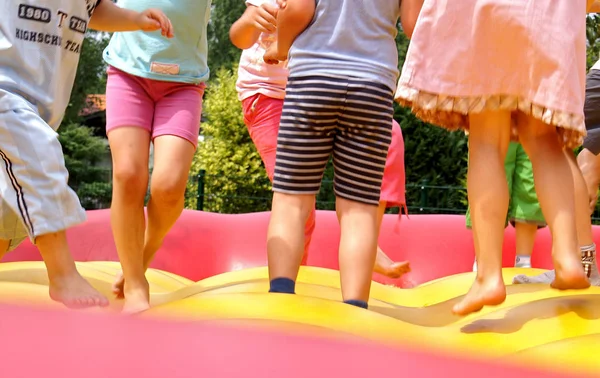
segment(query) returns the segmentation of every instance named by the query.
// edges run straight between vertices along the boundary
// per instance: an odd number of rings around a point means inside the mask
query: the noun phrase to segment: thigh
[[[24,107],[0,113],[0,156],[4,179],[0,184],[0,195],[8,208],[19,217],[29,236],[33,239],[39,235],[60,231],[85,221],[85,213],[76,194],[68,185],[68,173],[66,169],[61,145],[58,140],[58,135],[38,114],[35,108],[24,103]]]
[[[162,135],[154,139],[154,158],[151,184],[151,188],[172,189],[176,191],[185,190],[188,181],[191,164],[196,150],[190,142],[184,139],[173,135]]]
[[[333,154],[334,158],[334,188],[337,195],[346,199],[379,206],[381,186],[388,151],[392,136],[393,106],[393,93],[391,89],[379,84],[356,79],[351,79],[346,98],[346,105],[342,113],[339,117]]]
[[[150,133],[154,115],[154,101],[148,94],[144,84],[144,79],[128,74],[109,65],[107,72],[106,101],[106,128],[107,134],[113,130],[125,126],[142,128]]]
[[[154,112],[154,120],[152,128],[152,139],[166,135],[176,136],[189,142],[195,149],[197,145],[199,133],[202,110],[202,101],[205,85],[198,85],[160,82],[152,84],[165,95],[157,99]]]
[[[337,115],[342,105],[341,85],[326,78],[314,77],[307,77],[295,78],[291,77],[287,86],[278,135],[273,185],[273,190],[281,193],[298,194],[315,194],[319,191],[326,164],[330,156],[333,147]]]
[[[113,176],[117,181],[125,180],[130,183],[132,178],[137,178],[143,181],[147,180],[149,163],[150,143],[150,134],[146,130],[136,127],[121,127],[111,131],[108,135],[108,139],[110,147],[113,167]]]
[[[405,174],[404,151],[404,143],[401,129],[397,122],[393,121],[391,142],[389,147],[382,181],[380,199],[381,201],[385,201],[387,207],[391,207],[400,206],[405,204]]]
[[[245,99],[243,103],[244,115],[244,121],[248,129],[249,134],[259,153],[264,164],[269,178],[273,180],[277,142],[277,138],[281,116],[283,108],[283,100],[268,97],[261,94]]]

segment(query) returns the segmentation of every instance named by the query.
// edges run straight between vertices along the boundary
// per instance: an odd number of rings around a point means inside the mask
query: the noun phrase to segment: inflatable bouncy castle
[[[465,227],[463,215],[415,215],[401,221],[399,232],[394,231],[396,216],[385,216],[379,244],[394,261],[409,260],[413,271],[394,281],[374,274],[368,311],[341,303],[337,254],[339,228],[335,212],[318,211],[317,225],[306,261],[299,274],[295,295],[268,294],[266,235],[269,213],[227,215],[184,210],[146,274],[151,286],[152,309],[135,316],[120,316],[121,301],[112,297],[111,285],[120,269],[111,232],[108,210],[88,211],[88,222],[67,232],[69,241],[81,274],[112,301],[108,308],[79,311],[69,310],[49,299],[46,272],[36,248],[27,242],[5,257],[0,267],[1,352],[5,359],[0,365],[1,377],[59,376],[64,377],[279,377],[382,377],[387,375],[471,377],[549,377],[596,376],[600,370],[600,303],[600,288],[594,287],[576,292],[552,290],[548,285],[511,285],[513,275],[522,274],[533,275],[552,268],[550,253],[551,238],[546,228],[538,233],[532,263],[535,269],[511,268],[514,261],[514,229],[506,228],[504,262],[508,296],[504,304],[464,317],[453,316],[450,308],[469,289],[475,274],[471,272],[474,256],[471,234]],[[600,241],[600,229],[594,229],[596,238]]]

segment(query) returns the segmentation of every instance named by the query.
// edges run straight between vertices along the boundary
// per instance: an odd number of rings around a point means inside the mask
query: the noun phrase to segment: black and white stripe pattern
[[[30,235],[34,235],[35,233],[34,227],[29,214],[25,200],[23,190],[17,179],[14,174],[12,167],[12,163],[6,154],[0,149],[0,157],[3,161],[5,166],[6,174],[10,181],[12,186],[16,193],[17,205],[22,219]]]
[[[311,76],[307,77],[290,77],[286,92],[278,137],[273,191],[294,194],[316,194],[319,190],[325,166],[329,158],[333,152],[335,174],[334,189],[337,196],[347,199],[369,204],[378,205],[383,175],[391,136],[393,109],[393,90],[384,85],[356,78]]]

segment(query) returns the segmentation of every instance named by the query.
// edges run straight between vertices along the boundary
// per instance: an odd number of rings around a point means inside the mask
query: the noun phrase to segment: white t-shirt
[[[287,67],[287,62],[281,62],[276,65],[270,65],[265,63],[263,57],[266,50],[271,44],[276,42],[276,33],[261,33],[257,42],[251,47],[243,51],[241,57],[238,70],[238,79],[236,85],[239,99],[243,100],[259,93],[269,97],[281,99],[285,98],[285,90],[289,74]],[[260,6],[264,3],[269,3],[276,5],[276,0],[247,0],[245,5],[252,6]]]
[[[600,60],[599,60],[589,69],[592,70],[600,70]]]
[[[0,89],[20,95],[37,106],[41,116],[51,126],[56,129],[62,120],[69,101],[79,61],[81,48],[90,18],[100,0],[0,0],[0,11],[2,18],[0,25]],[[0,101],[0,111],[10,110],[22,104],[12,104],[10,100]]]

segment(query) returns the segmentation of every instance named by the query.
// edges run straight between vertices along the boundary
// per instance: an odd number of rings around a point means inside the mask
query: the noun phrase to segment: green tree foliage
[[[232,44],[229,38],[229,30],[232,24],[242,15],[246,8],[245,2],[238,0],[218,0],[213,3],[211,15],[211,19],[208,26],[209,59],[208,61],[210,70],[215,73],[221,68],[231,69],[233,65],[239,62],[241,51]]]
[[[79,113],[85,107],[87,94],[101,94],[105,93],[106,77],[106,65],[102,57],[102,52],[107,45],[109,40],[107,34],[90,31],[88,31],[85,38],[82,48],[76,77],[69,104],[64,119],[63,124],[68,124],[80,121]]]
[[[61,126],[61,132],[59,135],[59,139],[62,144],[66,167],[69,172],[69,184],[78,194],[83,206],[87,209],[101,208],[110,204],[111,193],[112,189],[110,182],[110,172],[104,168],[97,166],[106,154],[107,148],[106,140],[93,136],[93,132],[91,128],[76,124],[70,124]]]
[[[467,139],[463,132],[449,132],[443,128],[427,124],[419,120],[407,108],[396,106],[395,119],[401,124],[405,143],[405,167],[407,187],[407,205],[412,208],[428,207],[428,213],[437,208],[441,212],[457,209],[461,209],[465,207],[466,192],[461,189],[466,174]],[[419,184],[423,184],[427,187],[422,190]]]
[[[206,170],[204,210],[225,213],[238,213],[269,210],[270,206],[270,184],[260,157],[251,139],[243,120],[242,109],[235,87],[237,67],[233,65],[232,69],[221,68],[216,73],[210,86],[207,90],[203,107],[209,118],[202,125],[202,135],[204,139],[199,145],[192,167],[192,174],[197,176],[201,169]],[[196,193],[198,182],[188,185],[188,193]],[[196,199],[191,197],[186,205],[194,208]]]
[[[107,150],[106,139],[94,136],[92,129],[81,125],[80,111],[85,107],[87,95],[104,93],[106,80],[105,70],[106,66],[102,58],[102,53],[108,42],[107,35],[94,32],[87,32],[83,45],[74,86],[66,113],[62,124],[59,130],[59,139],[63,147],[66,167],[69,172],[69,185],[76,190],[85,208],[89,209],[103,207],[110,203],[111,187],[109,173],[105,168],[101,168],[97,165],[106,156]]]
[[[590,14],[587,18],[586,28],[587,46],[587,67],[588,69],[595,64],[599,57],[600,49],[600,16],[597,14]]]
[[[394,118],[398,121],[402,128],[405,145],[405,168],[407,187],[406,193],[407,205],[414,211],[426,207],[427,212],[437,211],[441,212],[456,211],[466,207],[466,191],[462,189],[467,167],[467,139],[463,132],[449,132],[442,128],[422,122],[407,108],[395,105],[395,111]],[[410,41],[402,31],[396,38],[398,51],[399,67],[403,66]]]

